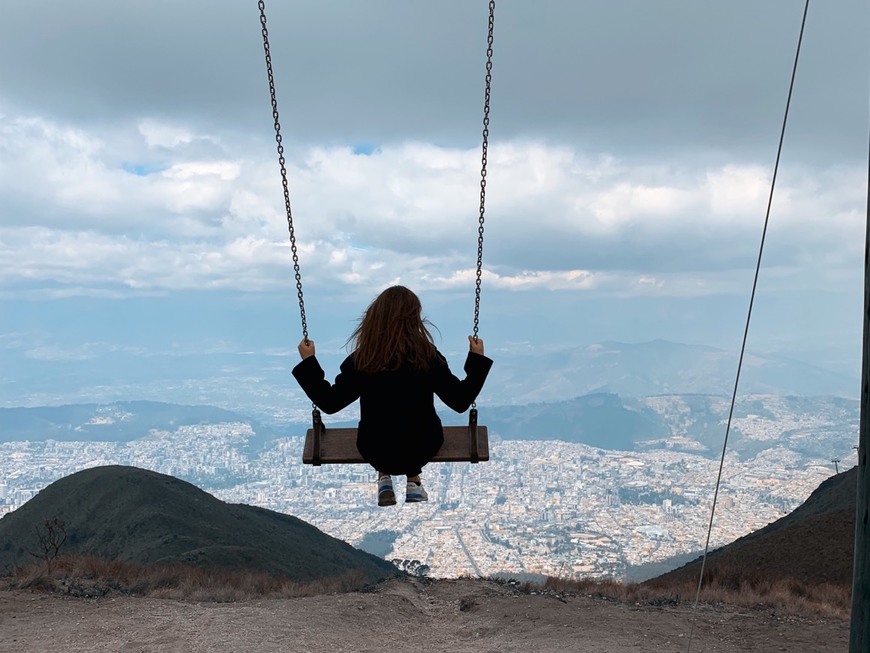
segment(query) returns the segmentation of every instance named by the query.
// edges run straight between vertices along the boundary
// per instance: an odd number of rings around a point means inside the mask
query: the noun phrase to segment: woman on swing
[[[467,377],[461,380],[452,373],[445,358],[436,348],[422,311],[420,300],[411,290],[402,286],[386,288],[369,306],[348,341],[353,347],[352,353],[344,360],[334,383],[330,384],[316,358],[314,341],[304,339],[297,347],[303,360],[291,371],[309,399],[327,414],[338,412],[359,398],[360,406],[357,445],[360,454],[378,473],[378,506],[388,506],[397,504],[391,475],[407,476],[405,502],[427,502],[428,497],[421,480],[422,469],[437,453],[444,441],[442,425],[433,405],[435,394],[450,408],[461,413],[469,408],[481,390],[493,361],[485,356],[483,340],[469,337],[470,350],[463,367]]]

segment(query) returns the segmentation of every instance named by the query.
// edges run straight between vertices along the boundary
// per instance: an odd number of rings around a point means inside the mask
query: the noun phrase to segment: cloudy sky
[[[144,353],[162,348],[293,349],[301,336],[256,3],[224,0],[155,0],[139,2],[34,0],[0,3],[0,356],[63,360],[120,347]],[[481,330],[491,353],[576,346],[608,339],[636,342],[657,338],[734,348],[740,343],[803,7],[800,0],[664,1],[499,0],[496,19]],[[337,352],[364,305],[383,287],[398,282],[418,290],[449,351],[459,351],[472,323],[487,6],[483,0],[280,1],[266,6],[311,337],[322,347]],[[811,4],[772,213],[750,345],[758,350],[791,352],[813,362],[858,369],[867,178],[870,6],[863,0],[828,0]]]

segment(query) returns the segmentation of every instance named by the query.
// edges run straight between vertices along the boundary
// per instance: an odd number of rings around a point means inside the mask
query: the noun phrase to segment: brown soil
[[[334,653],[382,653],[386,650],[447,651],[452,653],[571,652],[600,653],[686,651],[692,618],[691,607],[624,604],[592,597],[521,593],[509,585],[464,579],[452,581],[391,581],[373,592],[286,599],[261,599],[235,603],[207,603],[120,596],[93,600],[19,591],[0,591],[0,652],[65,651],[167,653],[296,651]],[[691,650],[701,652],[840,652],[847,649],[849,625],[845,620],[786,617],[766,608],[749,608],[700,606],[697,612]]]

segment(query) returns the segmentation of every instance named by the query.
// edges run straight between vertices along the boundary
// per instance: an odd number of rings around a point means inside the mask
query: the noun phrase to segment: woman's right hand
[[[484,341],[480,338],[476,338],[472,336],[468,336],[469,343],[471,352],[481,355],[484,355]]]

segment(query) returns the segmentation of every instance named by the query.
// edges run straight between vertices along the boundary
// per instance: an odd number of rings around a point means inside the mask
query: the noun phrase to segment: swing
[[[312,412],[312,428],[307,430],[303,452],[303,463],[315,465],[346,463],[366,463],[356,448],[357,428],[326,428],[319,410],[315,405]],[[308,335],[301,276],[289,194],[289,190],[279,118],[265,11],[265,0],[258,0],[261,27],[277,147],[300,313],[304,340],[308,341]],[[478,424],[478,411],[474,402],[469,412],[468,426],[443,426],[444,443],[431,462],[465,462],[476,463],[489,460],[488,428]],[[487,155],[488,145],[495,0],[490,0],[489,9],[482,144],[479,216],[475,292],[473,338],[477,340],[478,334],[484,226]]]

